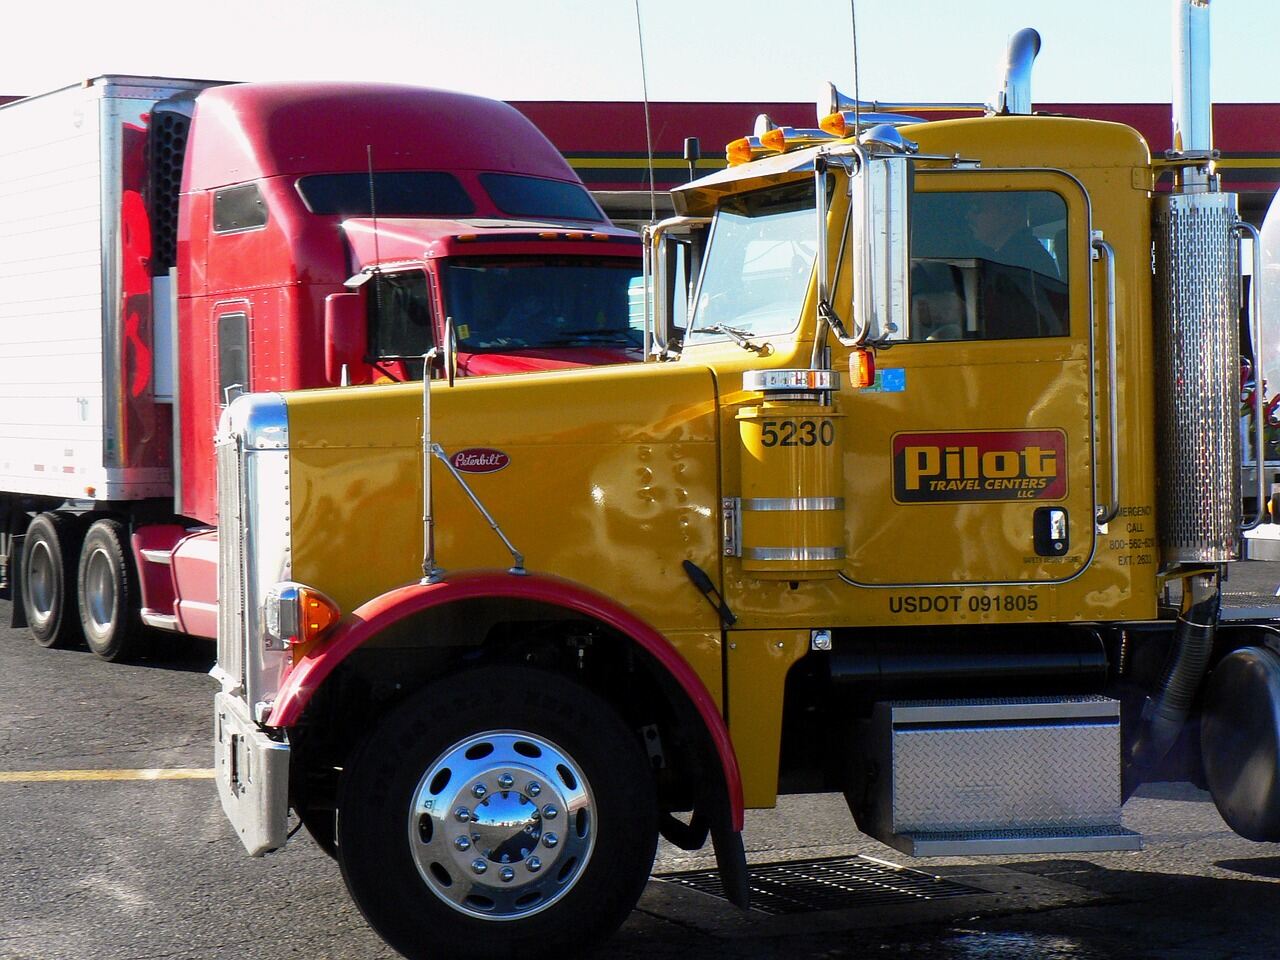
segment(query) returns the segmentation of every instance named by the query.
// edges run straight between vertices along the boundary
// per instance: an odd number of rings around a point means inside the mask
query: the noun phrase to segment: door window
[[[921,192],[913,196],[911,257],[912,267],[911,339],[915,341],[994,340],[1063,336],[1069,334],[1067,207],[1062,196],[1049,191]]]
[[[249,361],[248,318],[245,312],[222,314],[217,320],[219,402],[225,406],[237,396],[249,390]]]

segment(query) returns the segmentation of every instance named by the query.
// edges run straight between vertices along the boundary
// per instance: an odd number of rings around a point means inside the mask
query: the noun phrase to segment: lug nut
[[[540,795],[542,788],[540,784],[536,781],[532,781],[525,787],[525,793],[530,797],[536,797]]]
[[[529,857],[525,864],[527,869],[531,872],[537,872],[542,866],[540,859],[537,857]]]
[[[471,813],[467,807],[460,807],[455,810],[454,815],[456,821],[464,823],[469,822],[471,818]]]
[[[500,872],[500,877],[503,882],[510,882],[515,878],[515,873],[513,869],[509,867],[504,867]]]
[[[548,849],[556,847],[558,843],[558,836],[554,833],[545,833],[542,838],[542,842]]]
[[[547,820],[554,820],[558,815],[559,811],[554,805],[548,804],[542,810],[542,816]]]
[[[471,790],[472,796],[478,799],[485,797],[487,789],[483,783],[476,783]]]
[[[459,836],[454,840],[455,847],[460,851],[467,851],[471,846],[471,840],[465,836]]]
[[[474,873],[478,874],[484,874],[487,869],[487,862],[482,858],[477,858],[472,862],[471,867]]]
[[[514,782],[514,779],[512,775],[504,773],[500,775],[497,779],[498,786],[503,790],[507,790],[511,788]]]

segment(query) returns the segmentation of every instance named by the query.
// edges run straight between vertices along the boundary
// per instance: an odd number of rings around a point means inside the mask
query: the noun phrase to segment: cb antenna
[[[383,316],[382,286],[376,275],[381,263],[377,219],[374,167],[371,143],[366,145],[370,210],[373,227],[373,234],[375,261],[373,283],[373,294],[376,312],[379,316]],[[424,380],[427,379],[427,370],[424,361]]]
[[[635,0],[636,21],[642,79],[642,91],[644,107],[647,161],[649,185],[651,222],[656,222],[656,189],[654,179],[654,155],[652,139],[649,101],[647,89],[647,75],[645,60],[640,7],[640,0]]]
[[[860,111],[860,97],[858,73],[858,51],[856,21],[856,0],[850,0],[851,29],[852,35],[853,57],[854,114],[855,119],[854,128],[855,139],[860,129],[859,115]]]

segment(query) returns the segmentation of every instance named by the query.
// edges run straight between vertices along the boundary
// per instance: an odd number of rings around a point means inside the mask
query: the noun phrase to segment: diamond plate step
[[[1141,835],[1123,828],[1106,827],[1102,828],[1056,829],[1051,830],[1035,829],[990,831],[950,831],[926,833],[902,833],[891,838],[892,845],[903,852],[919,857],[1070,853],[1109,851],[1136,851],[1142,848]]]

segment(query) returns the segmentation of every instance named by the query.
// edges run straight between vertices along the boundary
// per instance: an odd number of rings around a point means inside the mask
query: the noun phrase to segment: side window
[[[419,358],[435,343],[429,292],[425,270],[408,270],[376,275],[371,283],[368,298],[368,350],[370,358],[393,359]]]
[[[222,405],[227,405],[236,397],[250,389],[249,378],[249,365],[248,316],[242,312],[223,314],[217,321],[217,350],[219,401]]]
[[[1069,334],[1067,231],[1067,206],[1061,195],[1047,191],[992,192],[914,193],[912,204],[911,275],[911,341],[993,340],[1063,336]]]
[[[225,188],[215,192],[213,209],[214,233],[229,233],[259,228],[266,225],[268,221],[267,209],[257,184],[248,184],[240,186]]]

